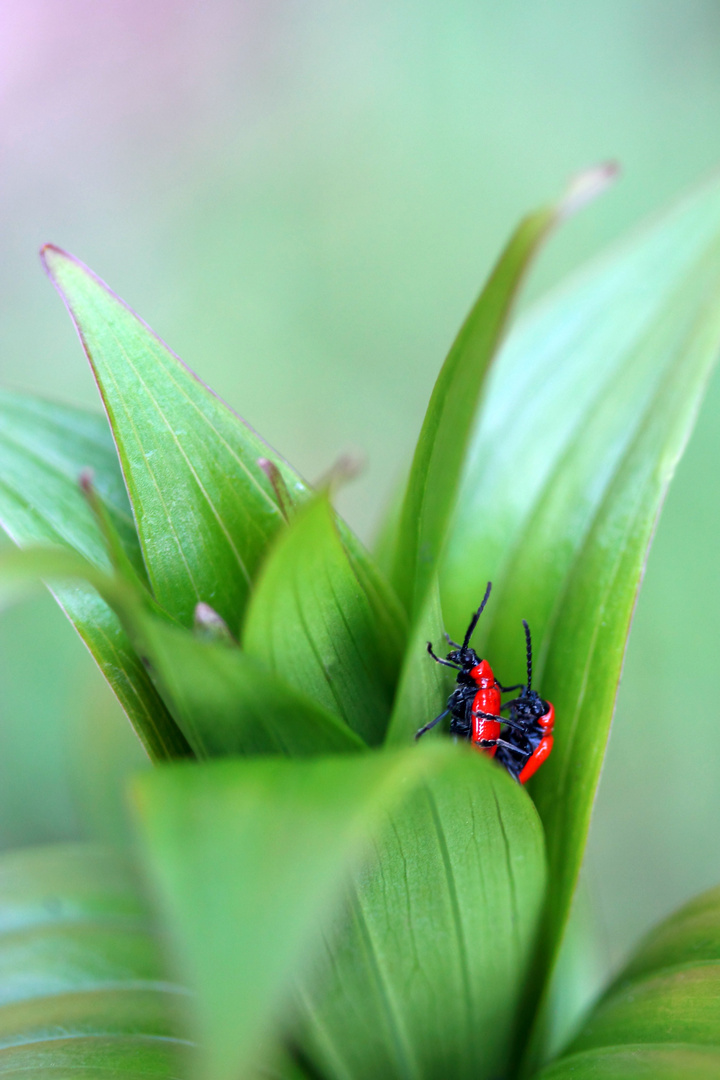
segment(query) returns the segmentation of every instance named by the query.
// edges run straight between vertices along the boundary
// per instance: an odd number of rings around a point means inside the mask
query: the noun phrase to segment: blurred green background
[[[312,480],[348,448],[366,455],[366,472],[342,496],[342,509],[363,535],[369,538],[408,458],[439,363],[505,236],[522,212],[560,191],[568,175],[595,161],[616,157],[625,169],[621,183],[556,236],[532,279],[525,303],[720,161],[720,4],[715,0],[567,0],[443,1],[206,0],[202,3],[123,0],[5,0],[0,9],[0,228],[2,232],[0,350],[5,384],[96,406],[95,388],[66,315],[40,270],[35,250],[50,240],[76,253],[111,283],[197,371]],[[716,692],[720,607],[717,567],[720,380],[715,380],[664,511],[639,604],[591,837],[585,876],[598,946],[594,978],[613,967],[647,926],[694,892],[720,881],[720,698]],[[49,598],[41,597],[0,619],[0,846],[117,831],[122,776],[143,763],[141,753],[84,649]]]

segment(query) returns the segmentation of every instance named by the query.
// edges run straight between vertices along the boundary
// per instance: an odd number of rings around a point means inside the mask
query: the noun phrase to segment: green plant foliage
[[[202,1056],[201,1075],[208,1080],[230,1080],[247,1073],[268,1051],[273,1023],[282,1009],[293,977],[318,937],[347,872],[379,819],[423,778],[448,760],[448,748],[433,747],[433,752],[351,755],[302,761],[260,758],[162,768],[137,780],[134,791],[148,870],[154,880],[181,967],[197,998],[194,1019]]]
[[[136,612],[137,639],[189,744],[198,758],[232,754],[282,754],[293,757],[303,757],[313,754],[353,752],[368,746],[339,719],[296,688],[303,680],[290,684],[233,644],[202,640],[183,628],[172,625],[148,613]]]
[[[606,1049],[575,1055],[548,1067],[538,1074],[538,1080],[716,1080],[720,1072],[720,1053],[717,1049],[679,1045],[681,1046],[626,1047],[619,1049]]]
[[[639,951],[600,1002],[561,1060],[541,1073],[543,1080],[563,1076],[629,1078],[657,1076],[683,1080],[687,1077],[717,1076],[720,1072],[720,888],[716,888],[692,901],[651,932]]]
[[[391,579],[400,597],[409,611],[417,611],[440,557],[486,375],[507,324],[512,304],[532,259],[553,226],[602,189],[614,174],[613,166],[603,166],[579,177],[559,204],[538,210],[524,219],[514,233],[460,331],[438,376],[416,448],[399,521]]]
[[[655,522],[670,479],[693,424],[720,340],[720,185],[716,180],[601,260],[524,319],[501,356],[473,441],[451,531],[449,551],[441,579],[443,604],[451,632],[460,632],[490,577],[495,591],[477,638],[503,682],[517,681],[524,669],[521,618],[527,618],[534,632],[537,686],[556,707],[556,746],[531,788],[546,829],[551,870],[551,897],[543,936],[543,966],[547,970],[562,934],[581,862],[633,608]]]
[[[105,419],[82,410],[2,390],[0,394],[0,523],[18,546],[44,542],[64,545],[78,552],[100,569],[111,567],[102,537],[77,481],[82,472],[91,468],[94,484],[131,562],[139,574],[144,573],[140,548],[110,431]],[[92,588],[77,583],[70,587],[56,588],[54,593],[98,664],[153,760],[185,756],[188,749],[114,614]]]
[[[428,642],[439,643],[443,641],[442,633],[444,628],[437,574],[429,585],[410,633],[407,649],[401,671],[393,710],[387,734],[388,745],[405,745],[414,737],[417,730],[444,709],[450,684],[452,680],[446,667],[430,662],[427,651]],[[438,726],[426,735],[428,739],[439,735],[442,729]]]
[[[139,834],[176,960],[193,993],[188,1030],[199,1036],[198,1075],[207,1080],[254,1076],[343,1080],[530,1077],[547,1056],[548,990],[576,882],[635,598],[658,509],[691,427],[720,339],[720,182],[714,181],[591,268],[525,318],[487,376],[524,270],[549,227],[609,175],[601,169],[583,177],[584,191],[527,219],[512,239],[440,372],[418,444],[401,513],[384,531],[383,549],[403,606],[357,539],[334,514],[326,493],[312,499],[297,475],[183,366],[135,315],[84,267],[54,247],[44,249],[48,269],[69,306],[98,379],[119,454],[121,475],[103,424],[79,413],[10,395],[0,399],[0,518],[18,544],[53,543],[0,557],[0,600],[41,579],[52,582],[154,756],[236,754],[238,759],[162,767],[134,787]],[[564,1056],[544,1069],[543,1078],[711,1075],[719,1053],[720,893],[694,903],[656,932],[600,1004]],[[439,738],[417,748],[412,735],[442,710],[452,676],[428,660],[425,643],[462,635],[490,577],[495,589],[474,641],[504,684],[524,677],[523,616],[535,632],[535,686],[557,707],[556,747],[530,788],[536,803],[488,758]],[[154,983],[145,941],[102,926],[81,956],[76,938],[61,937],[56,959],[84,975],[110,972],[96,1011],[66,1012],[74,991],[7,1020],[28,1030],[71,1030],[56,1067],[74,1071],[127,1070],[138,1047],[121,1039],[178,1029]],[[54,977],[50,954],[18,951],[8,937],[8,986],[23,966],[41,986]],[[29,1059],[0,1071],[49,1069],[42,1046]],[[135,1074],[164,1074],[167,1058],[137,1059]],[[128,995],[115,991],[122,964],[138,974]],[[96,472],[82,497],[76,477],[89,464]],[[71,1041],[82,1031],[98,1039],[91,1049]]]
[[[156,598],[168,612],[190,627],[197,602],[209,603],[235,632],[238,628],[258,562],[281,520],[272,485],[256,462],[260,456],[274,460],[293,496],[302,494],[304,487],[298,477],[154,335],[136,315],[80,262],[51,245],[43,253],[46,267],[73,317],[97,379],[116,442],[150,579]]]
[[[369,862],[354,884],[345,919],[326,935],[323,960],[302,996],[306,1023],[301,1036],[305,1055],[316,1065],[315,1074],[360,1080],[452,1077],[457,1080],[505,1076],[513,1054],[519,1008],[530,963],[545,890],[546,869],[542,829],[531,802],[514,781],[472,750],[454,756],[438,774],[431,776],[386,825]]]
[[[188,1043],[177,1035],[187,999],[185,991],[166,977],[149,912],[139,899],[137,883],[125,861],[92,846],[66,845],[4,854],[0,859],[0,1075],[13,1076],[80,1078],[111,1076],[136,1080],[139,1076],[187,1077],[183,1059]]]
[[[359,573],[341,538],[327,495],[323,493],[298,512],[287,529],[281,533],[264,565],[248,610],[242,642],[249,655],[258,658],[279,675],[298,686],[326,710],[334,713],[371,745],[381,742],[389,715],[401,654],[403,629],[393,607]]]

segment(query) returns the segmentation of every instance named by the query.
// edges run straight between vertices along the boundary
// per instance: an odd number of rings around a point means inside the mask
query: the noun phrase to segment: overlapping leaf
[[[301,1036],[305,1056],[314,1064],[313,1074],[357,1080],[430,1080],[435,1077],[474,1080],[508,1075],[516,1041],[518,1015],[544,897],[545,863],[542,830],[532,803],[515,782],[474,751],[459,749],[445,768],[429,779],[388,821],[352,891],[344,921],[327,929],[324,958],[306,984],[302,997],[305,1024]]]
[[[409,612],[417,612],[436,568],[445,540],[448,520],[454,504],[474,420],[489,366],[496,352],[507,323],[512,304],[531,261],[554,224],[571,213],[605,186],[614,174],[613,166],[602,166],[580,176],[558,204],[543,208],[524,219],[514,233],[460,331],[438,376],[416,448],[398,526],[390,579]]]
[[[355,752],[367,747],[365,743],[338,718],[309,697],[302,681],[295,687],[231,643],[202,641],[184,628],[174,626],[148,613],[136,611],[134,617],[138,642],[183,732],[194,752],[200,758],[233,754],[282,754],[293,758],[315,754]]]
[[[324,708],[340,717],[370,745],[380,742],[385,731],[400,662],[403,631],[402,622],[388,589],[381,592],[381,582],[373,583],[363,571],[363,566],[346,548],[326,495],[322,494],[302,509],[280,536],[265,563],[249,607],[243,634],[243,647]]]
[[[666,1080],[684,1080],[688,1077],[714,1077],[720,1074],[720,889],[715,889],[697,898],[653,931],[590,1017],[585,1026],[563,1057],[541,1072],[542,1080],[559,1080],[569,1075],[583,1080],[599,1077],[609,1080],[633,1080],[650,1077]]]
[[[45,542],[63,545],[78,552],[100,569],[110,569],[102,538],[78,483],[79,475],[90,467],[96,488],[105,505],[126,552],[139,574],[144,573],[139,544],[109,428],[104,418],[79,409],[2,390],[0,394],[0,523],[19,546]],[[187,755],[188,746],[169,715],[116,618],[94,590],[79,584],[55,589],[55,595],[98,664],[152,758],[161,759]]]
[[[658,509],[691,427],[720,341],[720,185],[716,180],[588,270],[525,318],[501,354],[475,435],[454,518],[449,551],[441,581],[443,604],[452,632],[460,632],[490,577],[495,589],[477,640],[504,682],[517,681],[524,671],[521,618],[527,618],[534,632],[537,686],[557,706],[555,752],[534,780],[532,791],[547,830],[553,890],[544,938],[546,966],[554,954],[575,885],[609,726],[632,611]]]
[[[302,482],[239,417],[220,401],[109,288],[81,263],[50,244],[42,251],[45,263],[74,320],[97,379],[116,442],[153,591],[165,609],[189,627],[197,602],[206,602],[219,612],[234,632],[238,630],[251,583],[268,542],[282,521],[273,489],[257,461],[260,456],[273,459],[284,476],[292,497],[304,491]]]
[[[195,1028],[201,1042],[203,1080],[224,1080],[248,1074],[268,1050],[274,1026],[282,1015],[290,984],[330,912],[341,884],[379,818],[452,755],[452,747],[435,747],[432,752],[349,755],[301,761],[259,758],[163,768],[138,779],[135,791],[148,867],[154,879],[184,973],[197,994]]]
[[[187,1041],[179,1033],[187,996],[184,990],[166,977],[150,917],[139,897],[138,886],[129,867],[118,857],[91,846],[65,845],[4,854],[0,860],[0,1076],[62,1076],[68,1080],[106,1075],[135,1080],[140,1076],[175,1079],[187,1076]]]

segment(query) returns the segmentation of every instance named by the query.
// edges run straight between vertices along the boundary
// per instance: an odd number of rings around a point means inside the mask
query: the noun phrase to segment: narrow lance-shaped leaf
[[[408,801],[391,813],[373,848],[372,856],[354,882],[343,921],[330,923],[320,960],[305,980],[302,1002],[305,1020],[299,1038],[313,1075],[370,1080],[432,1080],[436,1077],[477,1080],[511,1075],[517,1021],[544,896],[546,870],[542,829],[531,801],[515,782],[472,748],[457,747],[443,769],[429,778]]]
[[[457,337],[440,372],[432,394],[414,456],[397,531],[391,581],[408,611],[415,612],[436,569],[456,496],[466,452],[487,372],[505,330],[514,299],[531,261],[552,227],[604,188],[615,172],[614,166],[605,165],[581,175],[571,186],[564,198],[555,205],[542,208],[524,219],[515,231]]]
[[[104,543],[78,482],[83,470],[91,469],[96,490],[103,501],[128,558],[140,575],[145,570],[126,492],[106,418],[78,409],[3,390],[0,394],[0,523],[11,538],[22,547],[37,543],[61,544],[81,554],[99,569],[108,570],[110,566]],[[152,759],[186,756],[189,750],[113,613],[92,588],[79,584],[54,588],[54,594],[92,654]]]
[[[712,1079],[720,1074],[720,888],[714,888],[691,902],[650,933],[636,954],[593,1011],[582,1030],[558,1061],[540,1072],[541,1080],[583,1080],[598,1077],[621,1080],[683,1080],[687,1077]]]
[[[400,656],[403,632],[402,618],[388,589],[382,590],[379,574],[374,583],[366,572],[368,564],[355,559],[343,541],[326,494],[322,494],[299,511],[288,528],[281,533],[262,570],[248,610],[243,636],[244,648],[321,705],[338,716],[371,745],[381,741],[389,715]]]
[[[191,1075],[186,1058],[188,1045],[181,1028],[187,992],[167,977],[152,921],[131,867],[118,856],[94,846],[76,844],[7,853],[0,856],[0,1076],[62,1076],[68,1080],[105,1075],[136,1080],[140,1075],[171,1079]]]
[[[134,789],[147,865],[156,886],[180,968],[196,993],[193,1028],[201,1048],[201,1075],[207,1080],[230,1080],[250,1074],[270,1050],[274,1033],[286,1017],[288,991],[318,940],[323,921],[331,915],[342,884],[377,822],[424,777],[441,766],[451,748],[434,748],[435,752],[349,755],[300,761],[260,758],[161,768],[138,779]]]
[[[441,587],[451,634],[466,624],[470,597],[481,595],[488,577],[494,581],[493,599],[478,630],[478,642],[505,683],[521,679],[524,668],[522,618],[529,620],[535,643],[535,686],[556,708],[555,749],[531,785],[547,831],[552,888],[543,940],[543,965],[547,971],[565,925],[582,856],[633,608],[657,514],[677,461],[690,432],[720,341],[720,185],[716,180],[588,270],[522,320],[503,352],[475,436],[455,515]]]
[[[236,633],[258,563],[282,519],[271,484],[257,463],[259,457],[271,458],[282,472],[292,496],[301,496],[305,488],[300,480],[235,413],[214,395],[107,286],[80,262],[50,244],[43,249],[43,257],[50,276],[67,305],[94,370],[116,442],[152,587],[160,604],[189,627],[197,602],[209,603]]]

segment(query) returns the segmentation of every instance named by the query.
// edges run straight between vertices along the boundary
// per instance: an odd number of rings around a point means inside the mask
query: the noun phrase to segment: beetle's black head
[[[510,704],[511,714],[512,719],[523,724],[531,725],[548,711],[548,705],[536,691],[526,687],[520,696]]]
[[[448,652],[446,659],[450,662],[458,665],[464,670],[469,670],[476,666],[481,662],[474,649],[466,646]]]

